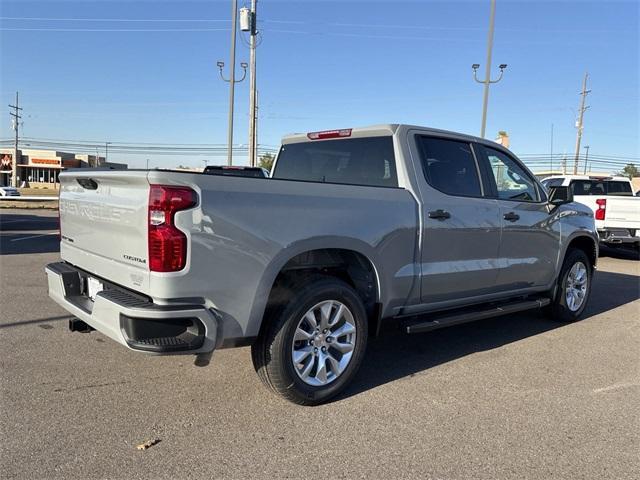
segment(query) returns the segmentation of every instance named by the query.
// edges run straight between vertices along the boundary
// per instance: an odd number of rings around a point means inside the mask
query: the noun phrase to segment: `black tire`
[[[368,322],[363,302],[351,286],[337,278],[318,275],[306,279],[300,283],[287,285],[284,289],[288,293],[287,298],[280,307],[275,308],[266,317],[261,333],[252,346],[252,360],[259,377],[268,387],[291,402],[302,405],[317,405],[325,402],[342,392],[354,377],[364,357],[368,335]],[[315,386],[305,383],[295,369],[292,350],[295,332],[303,316],[316,305],[329,300],[340,302],[349,309],[356,328],[355,341],[349,362],[342,372],[327,385]]]
[[[552,319],[557,321],[566,323],[578,320],[585,308],[588,302],[591,290],[593,275],[593,267],[588,255],[582,250],[576,249],[572,249],[567,252],[560,272],[554,297],[552,302],[546,310],[547,315]],[[578,308],[570,308],[567,301],[567,290],[569,287],[569,274],[577,263],[582,263],[586,268],[586,290],[582,302]]]

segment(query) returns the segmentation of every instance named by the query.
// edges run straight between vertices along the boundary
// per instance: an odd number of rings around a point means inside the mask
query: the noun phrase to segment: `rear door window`
[[[422,136],[418,136],[417,140],[421,153],[421,159],[424,172],[427,181],[431,186],[448,195],[481,197],[482,193],[478,170],[474,155],[468,142]]]
[[[282,146],[276,162],[273,178],[281,179],[385,187],[397,187],[398,184],[392,136],[357,138],[286,144]]]

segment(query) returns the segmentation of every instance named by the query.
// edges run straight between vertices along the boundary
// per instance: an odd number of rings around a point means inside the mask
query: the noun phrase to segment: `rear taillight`
[[[606,199],[596,199],[597,208],[594,213],[594,216],[596,220],[605,220],[606,212]]]
[[[151,271],[162,272],[168,272],[179,271],[185,267],[187,254],[187,239],[185,234],[176,228],[174,221],[175,213],[192,207],[197,204],[197,195],[192,189],[185,187],[177,187],[162,185],[150,185],[148,212],[148,246],[149,266]]]

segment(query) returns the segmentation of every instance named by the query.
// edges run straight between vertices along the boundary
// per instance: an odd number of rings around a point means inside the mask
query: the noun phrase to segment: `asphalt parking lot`
[[[97,333],[83,334],[67,332],[68,314],[48,299],[43,265],[58,258],[56,211],[12,211],[0,212],[1,248],[0,339],[1,346],[0,477],[5,478],[380,478],[486,479],[493,478],[640,478],[640,263],[637,256],[607,251],[600,260],[589,305],[583,320],[566,326],[546,319],[535,312],[504,317],[408,337],[392,330],[371,342],[363,368],[351,388],[333,403],[315,408],[293,406],[263,388],[253,370],[248,348],[218,351],[209,367],[194,367],[192,357],[156,357],[130,352]],[[143,452],[135,445],[156,438],[160,442]]]

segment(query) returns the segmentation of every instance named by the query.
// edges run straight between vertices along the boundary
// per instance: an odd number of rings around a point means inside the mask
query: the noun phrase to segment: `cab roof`
[[[328,141],[341,138],[358,138],[393,135],[402,130],[419,130],[429,134],[446,136],[466,141],[481,143],[492,146],[504,147],[490,140],[485,139],[462,133],[427,127],[408,124],[394,124],[390,123],[359,127],[338,129],[315,132],[293,133],[286,135],[282,138],[282,144],[288,144],[315,141]],[[333,134],[330,136],[315,138],[311,138],[315,134]],[[347,134],[340,134],[340,132],[350,132]]]
[[[585,175],[563,174],[559,174],[546,177],[542,180],[558,179],[579,180],[599,180],[616,181],[620,181],[631,182],[627,177],[619,176],[614,176],[606,174],[598,175]]]

